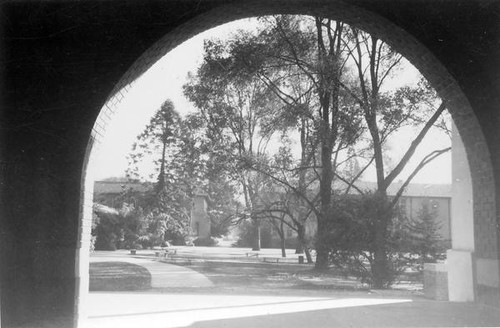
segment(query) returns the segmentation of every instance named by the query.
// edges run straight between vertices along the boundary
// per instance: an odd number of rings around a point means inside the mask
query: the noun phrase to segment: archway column
[[[447,255],[448,284],[449,300],[458,302],[479,301],[488,303],[495,302],[495,293],[500,286],[499,260],[493,256],[489,256],[484,250],[485,246],[495,233],[492,225],[490,229],[476,229],[485,223],[477,221],[495,216],[495,209],[475,204],[484,200],[479,198],[475,200],[473,196],[473,184],[471,176],[471,171],[462,139],[454,125],[453,127],[452,141],[453,145],[452,154],[452,198],[451,221],[452,249],[448,250]],[[476,211],[475,206],[480,207],[481,211]],[[476,190],[481,188],[476,185]]]
[[[448,289],[449,300],[460,302],[475,301],[474,248],[474,223],[473,200],[472,182],[469,165],[465,148],[457,129],[453,123],[452,134],[452,186],[451,229],[452,249],[447,251]]]
[[[82,185],[80,198],[81,202],[79,217],[79,233],[78,241],[75,253],[75,277],[76,285],[75,292],[74,315],[73,328],[86,327],[87,318],[88,318],[87,308],[89,285],[90,278],[89,274],[91,243],[91,234],[92,226],[93,204],[94,174],[95,169],[93,165],[96,162],[93,157],[97,155],[97,151],[92,153],[89,151],[94,147],[98,148],[100,144],[96,144],[95,137],[97,132],[94,127],[91,137],[87,146],[87,151],[90,155],[84,166],[82,174]]]

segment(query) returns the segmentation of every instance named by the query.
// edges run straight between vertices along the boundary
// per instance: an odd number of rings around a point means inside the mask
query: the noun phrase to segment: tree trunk
[[[254,251],[260,251],[261,249],[261,234],[260,223],[257,219],[253,219],[255,239],[254,241],[254,245],[252,249]]]
[[[329,265],[329,256],[328,247],[326,247],[325,224],[324,220],[318,220],[318,226],[317,239],[315,247],[316,249],[316,259],[315,268],[320,270],[324,270],[328,269]]]
[[[286,242],[284,237],[282,237],[281,240],[281,247],[282,257],[285,258],[286,258]]]
[[[299,223],[297,223],[297,245],[296,249],[295,254],[302,254],[304,253],[305,245],[305,229],[303,225]]]
[[[309,248],[305,247],[304,250],[306,257],[307,263],[312,265],[313,261]]]
[[[380,200],[383,205],[382,209],[376,213],[376,217],[374,239],[374,259],[372,271],[373,281],[373,287],[379,289],[388,287],[388,285],[392,280],[392,273],[391,273],[388,265],[387,250],[387,224],[388,226],[390,212],[386,205],[387,203],[387,196],[383,194]]]
[[[333,178],[332,159],[332,145],[331,130],[328,124],[328,120],[325,120],[324,128],[325,130],[322,137],[321,152],[321,166],[320,195],[321,203],[320,214],[317,218],[317,231],[316,250],[317,254],[316,261],[316,269],[327,269],[329,263],[327,241],[327,222],[331,215],[331,201],[332,195],[331,186]],[[325,104],[322,108],[327,108]]]
[[[391,280],[391,274],[389,271],[387,257],[386,245],[384,228],[384,224],[378,224],[378,227],[376,227],[375,239],[374,258],[372,274],[373,276],[373,287],[379,289],[386,288],[388,284]]]
[[[165,187],[165,166],[166,154],[167,142],[163,140],[162,151],[162,155],[161,159],[160,170],[157,183],[156,188],[157,193],[161,192]]]
[[[286,256],[286,244],[284,226],[284,218],[283,216],[280,222],[280,231],[279,233],[281,244],[282,257],[285,258]]]
[[[308,264],[312,264],[313,262],[311,254],[309,249],[307,245],[305,233],[305,226],[302,224],[298,224],[298,232],[297,230],[298,236],[297,238],[298,242],[296,252],[296,254],[305,254],[306,258]]]

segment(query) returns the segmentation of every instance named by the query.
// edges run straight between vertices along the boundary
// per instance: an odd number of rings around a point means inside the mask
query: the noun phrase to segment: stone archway
[[[391,45],[404,56],[427,78],[443,99],[447,100],[450,112],[463,140],[471,172],[472,187],[474,199],[473,211],[474,219],[474,249],[467,252],[474,253],[479,263],[485,263],[484,270],[496,265],[498,273],[498,256],[496,225],[496,198],[494,176],[489,151],[480,126],[467,99],[455,80],[435,56],[407,32],[378,15],[353,5],[337,1],[320,1],[312,4],[305,0],[281,1],[268,2],[256,0],[233,5],[222,6],[201,15],[168,34],[150,48],[131,66],[115,87],[100,113],[94,126],[86,154],[84,171],[82,177],[82,185],[79,238],[76,261],[77,286],[75,315],[81,318],[84,314],[83,302],[88,288],[87,258],[90,230],[92,199],[92,168],[88,165],[91,161],[92,151],[101,140],[107,124],[112,119],[116,104],[122,100],[135,80],[158,60],[176,46],[193,36],[212,27],[241,18],[272,14],[302,14],[319,15],[344,21],[375,35]],[[498,285],[498,274],[495,281],[487,283]]]

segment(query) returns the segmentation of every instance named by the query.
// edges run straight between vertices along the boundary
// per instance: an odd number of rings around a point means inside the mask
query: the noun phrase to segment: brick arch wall
[[[311,5],[307,0],[273,1],[256,0],[220,7],[202,14],[169,33],[147,50],[127,71],[115,86],[99,115],[93,128],[85,160],[87,166],[91,158],[92,151],[102,139],[107,125],[112,119],[118,103],[124,98],[136,79],[169,51],[191,37],[208,29],[236,19],[277,13],[321,15],[344,21],[375,35],[391,45],[411,62],[431,83],[443,99],[447,100],[449,110],[464,142],[471,169],[473,183],[475,250],[478,257],[493,259],[498,259],[498,247],[496,197],[495,183],[489,150],[484,135],[468,100],[455,80],[435,56],[412,35],[384,18],[370,11],[339,1],[319,1]],[[78,252],[77,269],[77,277],[79,289],[77,296],[83,301],[86,293],[87,285],[85,276],[88,271],[86,265],[86,252],[90,226],[92,197],[91,170],[89,166],[83,173],[82,209],[80,215],[80,244],[81,248]],[[77,314],[79,306],[77,301]]]
[[[91,193],[82,191],[82,171],[99,139],[99,131],[103,131],[112,114],[111,102],[127,92],[126,86],[148,67],[141,59],[133,66],[133,62],[143,54],[147,57],[149,47],[165,35],[173,37],[175,28],[185,33],[172,40],[172,46],[209,27],[240,17],[275,12],[304,13],[326,13],[358,25],[390,42],[418,66],[442,93],[453,100],[453,115],[465,140],[474,176],[476,251],[481,257],[493,259],[486,263],[494,272],[498,243],[495,239],[495,216],[499,218],[495,203],[500,204],[500,193],[495,193],[494,182],[500,189],[500,117],[498,109],[500,105],[500,42],[499,15],[500,3],[495,1],[345,0],[349,5],[337,0],[154,0],[145,2],[125,0],[101,1],[3,1],[0,6],[0,77],[0,240],[1,326],[25,322],[36,322],[32,326],[42,326],[38,321],[57,316],[64,319],[67,328],[74,317],[74,286],[79,286],[79,296],[84,297],[86,293],[84,286],[85,261],[78,261],[75,269],[75,249],[79,256],[84,256],[85,240],[77,240],[89,226],[89,221],[79,219],[87,216],[90,209],[81,203],[90,204]],[[408,35],[412,35],[433,52],[426,51]],[[107,98],[111,101],[101,113],[98,122],[96,118]],[[443,66],[458,80],[462,93]],[[136,72],[129,71],[128,78],[123,75],[128,67],[134,67]],[[399,30],[395,25],[404,27],[408,33]],[[159,49],[159,54],[169,49]]]

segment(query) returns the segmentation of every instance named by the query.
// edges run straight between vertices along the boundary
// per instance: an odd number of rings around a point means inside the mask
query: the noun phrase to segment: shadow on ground
[[[121,291],[146,290],[151,288],[151,282],[152,278],[150,272],[142,266],[126,262],[98,262],[94,263],[90,263],[89,274],[90,276],[89,291]]]

